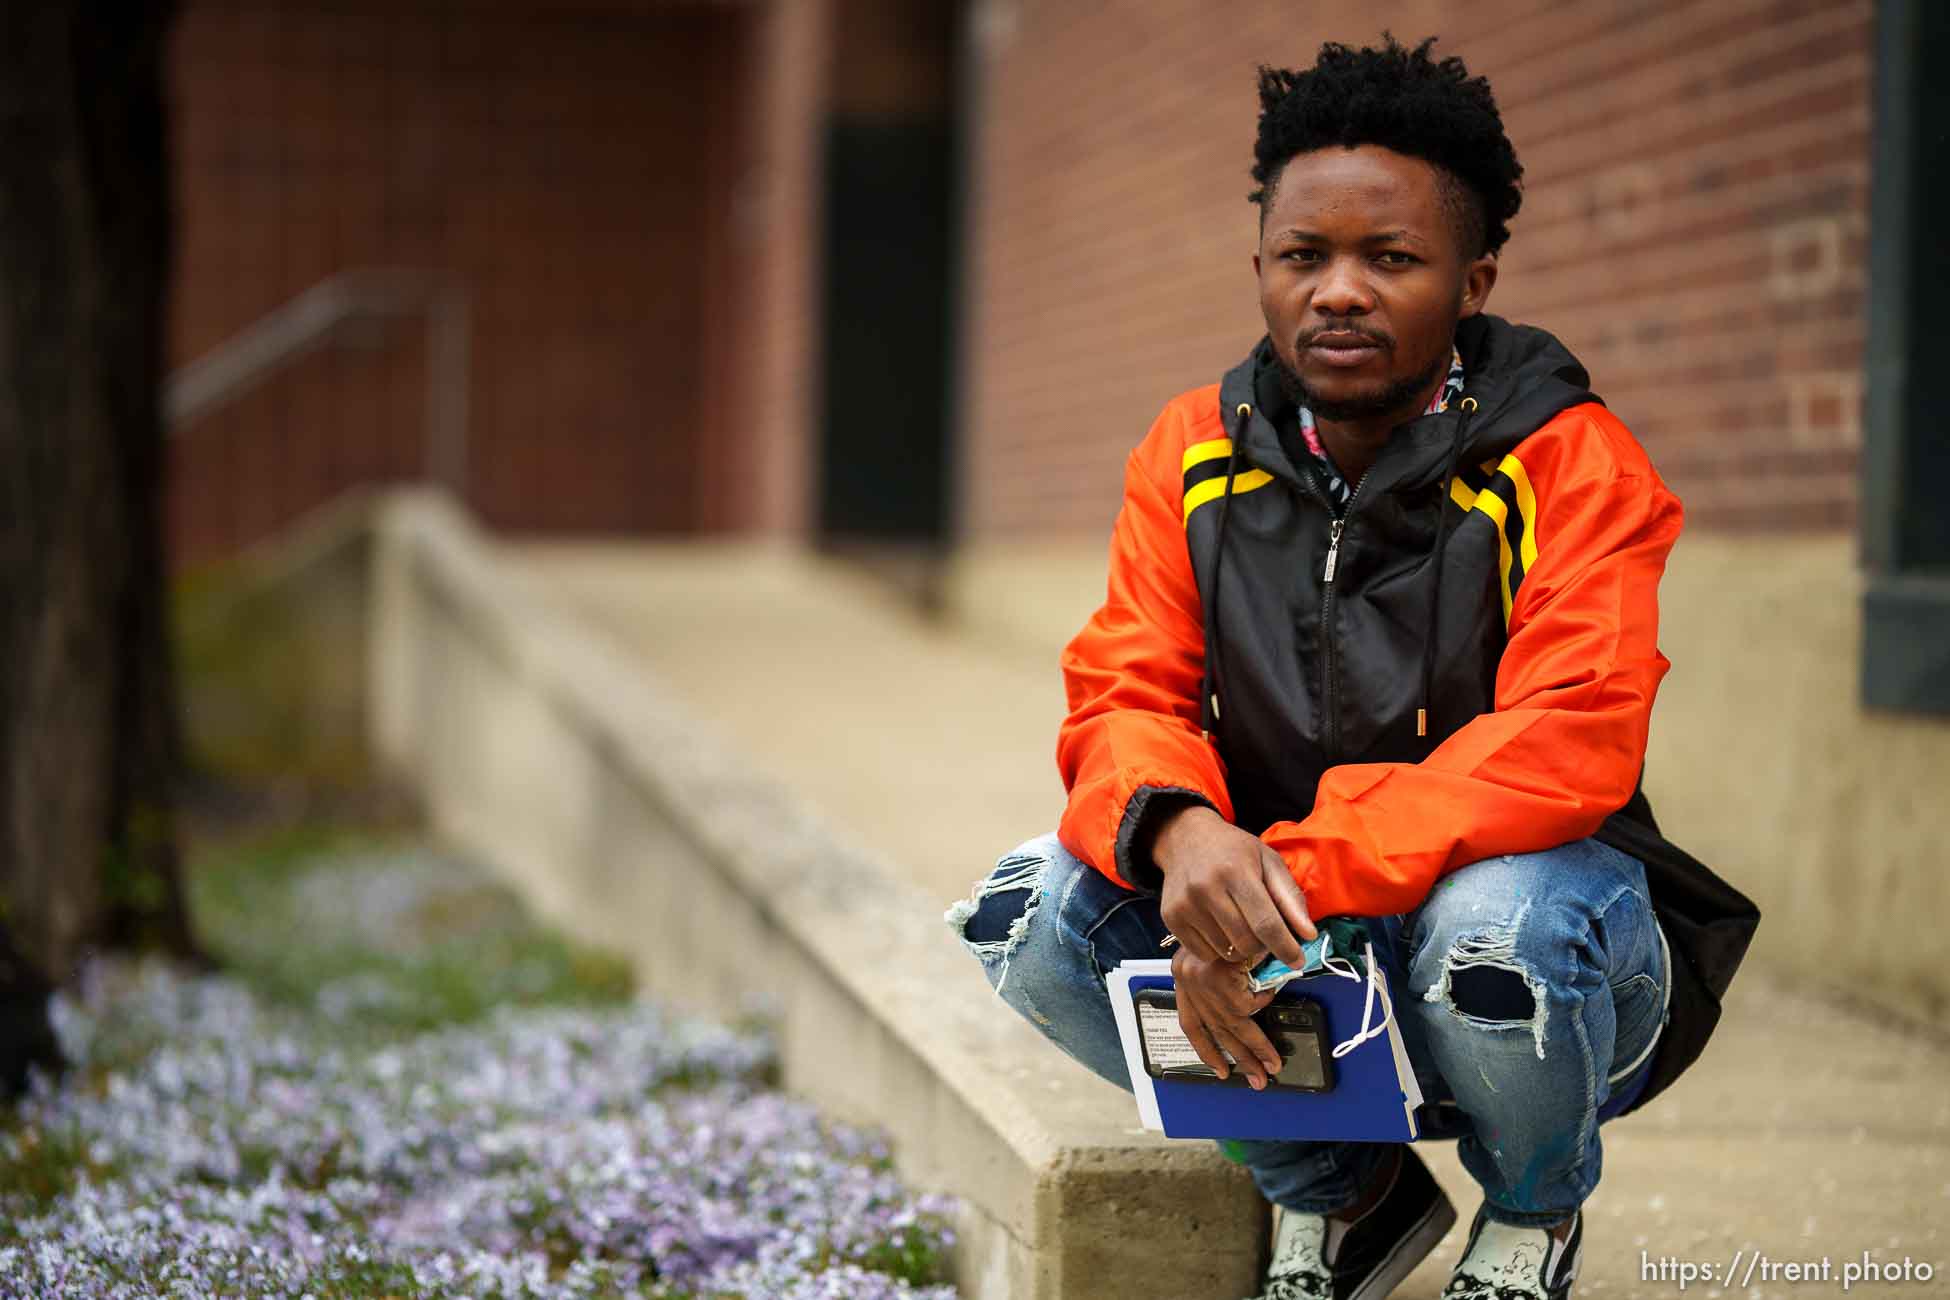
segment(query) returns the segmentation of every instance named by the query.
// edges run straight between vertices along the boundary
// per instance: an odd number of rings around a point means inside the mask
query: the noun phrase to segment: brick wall
[[[818,83],[819,6],[662,4],[609,0],[548,4],[330,4],[193,0],[176,31],[171,67],[180,232],[171,330],[174,362],[191,360],[329,274],[349,267],[406,266],[456,272],[471,290],[473,343],[468,500],[492,524],[509,529],[642,532],[789,522],[801,489],[811,167],[800,145]],[[179,561],[193,561],[265,533],[351,484],[415,476],[422,469],[425,397],[421,325],[411,321],[350,338],[301,362],[175,442],[170,502]]]
[[[1526,171],[1526,198],[1507,247],[1491,310],[1553,329],[1587,362],[1596,389],[1638,434],[1699,527],[1778,530],[1836,529],[1853,522],[1863,347],[1873,16],[1872,0],[1634,0],[1545,5],[1525,0],[1366,4],[1358,21],[1264,0],[987,0],[973,15],[981,90],[976,129],[961,514],[971,538],[1104,531],[1117,505],[1122,459],[1170,395],[1217,378],[1263,330],[1249,277],[1255,227],[1248,192],[1257,63],[1309,64],[1321,39],[1369,43],[1386,27],[1407,41],[1432,33],[1491,80]]]
[[[709,400],[723,402],[725,419],[712,425],[722,443],[706,527],[795,535],[809,527],[817,429],[818,221],[820,206],[819,134],[827,82],[828,0],[772,0],[740,6],[754,15],[755,37],[745,61],[734,73],[732,97],[743,105],[749,152],[731,188],[725,275],[706,294],[729,324],[717,352],[723,361]]]

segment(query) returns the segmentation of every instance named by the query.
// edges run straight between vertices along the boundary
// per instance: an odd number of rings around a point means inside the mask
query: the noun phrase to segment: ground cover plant
[[[296,834],[221,855],[191,880],[198,918],[222,969],[215,975],[150,964],[97,964],[55,1003],[57,1029],[75,1069],[0,1115],[0,1297],[220,1297],[573,1298],[947,1300],[954,1292],[939,1282],[947,1205],[903,1190],[876,1135],[834,1124],[771,1088],[771,1047],[761,1030],[679,1019],[632,997],[626,968],[534,926],[510,897],[451,859],[410,844],[348,843]]]

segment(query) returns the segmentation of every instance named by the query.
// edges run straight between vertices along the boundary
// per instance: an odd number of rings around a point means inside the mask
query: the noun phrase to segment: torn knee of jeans
[[[987,964],[1000,963],[1002,968],[995,985],[999,993],[1008,960],[1026,937],[1031,921],[1042,901],[1045,862],[1038,858],[1010,858],[1001,862],[993,873],[976,884],[969,897],[950,906],[943,918],[953,928],[971,953]]]
[[[1443,959],[1438,982],[1423,995],[1426,1001],[1444,1004],[1457,1018],[1475,1027],[1491,1031],[1531,1030],[1539,1059],[1543,1059],[1545,1028],[1548,1012],[1541,982],[1516,959],[1515,944],[1519,915],[1508,926],[1457,938]]]
[[[1478,1019],[1528,1023],[1536,1013],[1536,1001],[1521,971],[1500,966],[1472,965],[1454,969],[1451,974],[1450,1003],[1458,1012]]]

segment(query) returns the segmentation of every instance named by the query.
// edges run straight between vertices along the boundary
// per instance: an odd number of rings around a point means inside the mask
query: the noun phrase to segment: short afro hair
[[[1509,237],[1508,222],[1520,208],[1522,168],[1507,135],[1487,79],[1470,76],[1460,57],[1431,58],[1432,36],[1410,50],[1385,33],[1383,46],[1357,49],[1333,41],[1322,45],[1314,67],[1302,71],[1260,67],[1258,89],[1261,106],[1252,175],[1257,187],[1249,196],[1264,216],[1288,161],[1299,154],[1334,146],[1378,145],[1436,166],[1467,257],[1497,253]]]

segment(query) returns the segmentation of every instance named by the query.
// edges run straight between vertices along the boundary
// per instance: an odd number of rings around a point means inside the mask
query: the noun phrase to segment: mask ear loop
[[[1393,1018],[1392,1004],[1381,992],[1379,982],[1381,978],[1372,943],[1366,945],[1367,974],[1364,979],[1345,958],[1334,957],[1323,960],[1323,968],[1336,976],[1365,983],[1366,992],[1360,1033],[1334,1047],[1331,1054],[1334,1059],[1339,1059],[1368,1040],[1385,1034]],[[1383,1004],[1383,1015],[1378,1023],[1371,1023],[1377,999]]]

